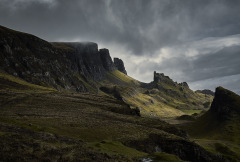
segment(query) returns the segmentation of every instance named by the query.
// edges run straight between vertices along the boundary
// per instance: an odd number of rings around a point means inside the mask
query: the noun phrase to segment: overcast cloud
[[[240,0],[123,0],[0,0],[0,25],[26,32],[31,33],[49,41],[92,41],[98,43],[100,47],[109,48],[112,56],[122,58],[126,66],[129,75],[141,81],[148,82],[152,80],[154,70],[165,73],[178,82],[187,81],[193,89],[201,89],[208,88],[213,90],[216,86],[221,85],[239,92],[240,68]]]

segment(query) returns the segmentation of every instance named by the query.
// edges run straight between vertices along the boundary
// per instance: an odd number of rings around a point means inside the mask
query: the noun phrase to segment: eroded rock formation
[[[114,58],[114,64],[118,70],[127,75],[127,70],[126,72],[125,68],[124,64],[122,60],[118,58]]]

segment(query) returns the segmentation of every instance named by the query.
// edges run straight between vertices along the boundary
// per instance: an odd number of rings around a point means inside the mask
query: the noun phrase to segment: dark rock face
[[[196,92],[208,95],[210,95],[214,96],[214,92],[208,89],[203,89],[205,90],[197,90]]]
[[[218,117],[218,118],[223,119],[229,119],[231,118],[233,114],[240,114],[240,96],[228,90],[221,87],[217,87],[216,89],[215,96],[212,103],[210,110],[210,112]]]
[[[118,70],[127,75],[127,71],[125,69],[124,64],[122,60],[118,58],[114,58],[114,64]]]
[[[113,71],[115,68],[107,49],[98,50],[98,45],[92,42],[72,43],[50,43],[30,34],[22,33],[0,26],[0,69],[5,71],[10,74],[22,78],[22,79],[35,84],[46,86],[50,86],[60,90],[64,89],[81,92],[88,92],[88,87],[90,86],[97,90],[97,87],[88,80],[100,81],[104,80],[107,71]]]
[[[109,50],[107,49],[100,49],[99,52],[102,63],[104,68],[108,71],[112,71],[116,70],[116,67],[115,67],[111,57],[109,53]]]
[[[87,42],[83,43],[61,43],[61,44],[71,48],[75,51],[69,56],[72,62],[74,62],[76,67],[74,68],[77,68],[80,74],[84,75],[86,77],[94,80],[99,81],[103,80],[105,78],[105,74],[106,70],[103,66],[102,61],[99,54],[98,50],[98,46],[96,43],[90,42]]]
[[[186,83],[188,82],[183,82],[178,84],[180,85],[180,86],[189,88],[188,84]]]
[[[155,82],[164,81],[164,79],[165,81],[164,76],[165,78],[164,73],[156,73],[156,71],[154,71],[154,76],[153,81]]]
[[[176,87],[177,85],[177,83],[172,80],[169,76],[165,76],[164,73],[158,73],[155,71],[154,70],[154,75],[153,82],[155,83],[162,82],[170,85]]]

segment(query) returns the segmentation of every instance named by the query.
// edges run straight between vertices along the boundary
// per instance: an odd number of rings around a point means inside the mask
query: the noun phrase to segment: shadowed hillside
[[[240,154],[239,156],[240,148],[239,146],[240,142],[240,96],[228,90],[221,87],[217,87],[216,90],[214,99],[211,106],[210,110],[196,120],[194,123],[186,125],[184,127],[196,141],[203,146],[214,153],[219,153],[223,154],[227,157],[232,161],[240,161]]]

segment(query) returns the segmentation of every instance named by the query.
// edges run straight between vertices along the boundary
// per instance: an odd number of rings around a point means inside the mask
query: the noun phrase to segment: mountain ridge
[[[85,92],[89,91],[88,87],[96,88],[94,81],[101,81],[105,79],[106,72],[115,70],[116,68],[109,54],[103,54],[108,52],[108,50],[98,50],[98,44],[91,42],[85,42],[81,43],[77,42],[73,43],[49,43],[35,36],[11,30],[1,26],[0,34],[1,38],[0,42],[1,56],[1,69],[11,74],[19,77],[33,83],[47,86],[51,86],[60,90],[63,89],[71,90],[81,92]],[[103,63],[108,62],[110,66],[104,68]],[[88,79],[92,80],[90,84],[88,83]]]
[[[12,161],[19,158],[23,161],[38,159],[45,160],[63,160],[67,161],[82,160],[93,161],[99,159],[107,159],[107,161],[144,161],[140,158],[153,160],[158,158],[192,161],[226,161],[225,157],[213,154],[190,140],[187,132],[160,119],[173,118],[183,114],[191,114],[210,109],[205,103],[211,102],[213,96],[192,91],[186,82],[180,83],[175,82],[169,77],[154,71],[153,76],[153,81],[149,83],[144,83],[128,76],[122,60],[118,59],[112,60],[108,49],[98,49],[98,45],[93,42],[54,42],[50,43],[32,35],[27,34],[0,27],[0,112],[0,143],[3,150],[0,150],[0,156],[7,160]],[[17,154],[12,154],[13,150],[17,150]],[[23,146],[20,150],[17,146]]]

